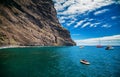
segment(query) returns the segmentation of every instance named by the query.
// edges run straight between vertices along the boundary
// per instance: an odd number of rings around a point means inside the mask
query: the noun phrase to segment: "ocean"
[[[94,46],[86,46],[83,48],[79,48],[79,46],[66,46],[62,47],[32,47],[14,48],[10,48],[0,49],[0,77],[120,77],[120,47],[115,45],[114,50],[105,50],[105,46],[104,48],[97,48]],[[80,63],[81,58],[89,61],[91,65],[87,65]]]

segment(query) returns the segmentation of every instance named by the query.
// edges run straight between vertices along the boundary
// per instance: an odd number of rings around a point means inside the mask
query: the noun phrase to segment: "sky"
[[[70,31],[71,37],[77,44],[78,45],[97,45],[99,40],[102,41],[101,44],[106,45],[110,44],[113,45],[120,45],[120,0],[52,0],[54,1],[54,5],[57,12],[57,16],[61,25],[65,28]]]

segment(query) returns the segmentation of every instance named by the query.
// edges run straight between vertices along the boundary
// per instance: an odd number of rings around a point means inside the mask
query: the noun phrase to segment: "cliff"
[[[68,31],[61,26],[56,16],[56,11],[53,4],[52,0],[0,0],[0,46],[12,45],[25,46],[32,46],[36,45],[45,46],[70,46],[75,45],[75,42],[71,39],[69,31]]]

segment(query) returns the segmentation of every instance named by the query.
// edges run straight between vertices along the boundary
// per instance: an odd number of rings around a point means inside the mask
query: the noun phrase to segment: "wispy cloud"
[[[65,17],[60,17],[59,19],[60,23],[65,23]]]
[[[89,28],[90,27],[97,27],[93,24],[90,24]]]
[[[69,26],[75,22],[77,20],[75,19],[73,20],[68,23],[67,22],[67,26]]]
[[[89,25],[92,23],[89,22],[85,23],[85,24],[80,27],[83,28],[87,26],[91,26]]]
[[[59,16],[58,18],[60,22],[60,23],[64,23],[65,26],[71,26],[71,25],[75,27],[73,28],[79,28],[77,27],[84,28],[88,26],[92,28],[93,27],[98,27],[98,25],[102,24],[100,23],[101,24],[97,24],[96,25],[97,19],[94,18],[96,17],[91,18],[93,17],[88,17],[88,19],[84,18],[86,19],[81,18],[83,17],[79,17],[82,16],[87,17],[87,14],[94,11],[97,9],[102,8],[102,7],[110,5],[114,3],[119,4],[120,4],[120,1],[118,0],[119,1],[115,0],[117,1],[113,0],[52,0],[56,3],[54,5],[57,11],[58,16]],[[97,11],[92,14],[97,15],[98,15],[106,12],[110,10],[108,9],[104,9]],[[108,28],[108,27],[104,25],[105,26],[101,26],[104,28]],[[115,19],[117,17],[111,17],[111,19]],[[105,23],[103,24],[107,24],[109,23]],[[83,15],[85,15],[86,13],[86,16]]]
[[[112,0],[83,0],[85,1],[81,0],[53,0],[57,3],[55,3],[55,7],[58,11],[62,11],[63,12],[58,12],[58,14],[68,14],[66,15],[70,14],[83,13],[87,11],[92,11],[101,7],[106,6],[115,2]]]
[[[102,25],[101,27],[108,28],[113,27],[110,25],[104,24],[106,25]]]
[[[58,16],[60,24],[61,23],[65,23],[67,25],[65,26],[69,26],[74,23],[75,23],[77,19],[76,20],[75,15],[71,15],[69,16]],[[66,20],[67,20],[67,21],[66,22]]]
[[[76,28],[82,25],[86,20],[87,19],[83,20],[82,20],[78,22],[77,23],[74,27],[75,28]]]
[[[89,27],[96,27],[100,24],[102,23],[98,22],[92,23],[91,21],[95,19],[84,18],[86,19],[76,22],[78,24],[74,25],[74,28],[79,28],[77,27],[84,28],[88,26]]]
[[[93,14],[95,15],[98,15],[106,12],[110,10],[108,9],[105,9],[97,11]]]
[[[117,17],[116,16],[112,16],[111,19],[116,19]]]
[[[112,16],[111,18],[112,20],[120,18],[120,16]]]
[[[93,38],[81,40],[76,40],[74,41],[78,44],[76,45],[97,45],[99,42],[99,38],[100,40],[102,45],[119,45],[120,47],[120,35],[114,35],[112,36],[108,36],[96,38]]]

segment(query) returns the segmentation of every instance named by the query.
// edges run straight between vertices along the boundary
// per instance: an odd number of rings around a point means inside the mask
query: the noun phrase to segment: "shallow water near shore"
[[[116,46],[114,50],[105,50],[105,48],[97,48],[94,46],[87,46],[83,48],[79,48],[78,46],[73,46],[69,47],[32,47],[16,48],[12,48],[0,49],[0,77],[119,77],[120,75],[120,47],[118,46]],[[85,65],[80,63],[80,59],[85,59],[89,61],[90,63],[90,65]]]

